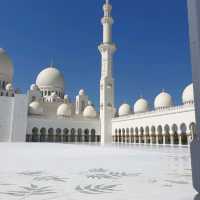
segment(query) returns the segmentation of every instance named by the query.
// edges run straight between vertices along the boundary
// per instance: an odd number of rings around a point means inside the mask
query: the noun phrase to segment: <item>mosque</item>
[[[13,77],[13,65],[11,60],[7,53],[4,49],[0,49],[0,106],[1,110],[0,115],[0,141],[5,142],[47,142],[70,143],[79,143],[83,142],[94,143],[133,143],[173,145],[189,145],[194,136],[195,130],[195,116],[194,103],[193,84],[188,85],[183,91],[182,96],[182,105],[174,105],[171,95],[167,92],[163,91],[155,97],[154,105],[154,109],[150,110],[149,102],[143,98],[138,99],[133,106],[123,102],[117,111],[115,107],[114,79],[112,72],[114,54],[117,49],[115,44],[112,41],[112,26],[114,21],[111,15],[112,7],[109,1],[107,0],[103,6],[104,15],[101,21],[103,28],[103,40],[98,48],[100,52],[102,60],[101,73],[101,78],[99,86],[100,94],[100,98],[99,109],[96,110],[90,99],[82,88],[77,95],[73,103],[65,93],[64,82],[64,76],[55,66],[51,65],[47,67],[39,73],[34,84],[32,84],[26,94],[22,94],[12,85]]]

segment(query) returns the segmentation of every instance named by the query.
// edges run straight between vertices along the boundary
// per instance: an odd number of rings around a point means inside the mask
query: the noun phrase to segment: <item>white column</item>
[[[191,139],[191,135],[188,135],[187,133],[187,137],[188,145],[190,145]]]
[[[150,143],[152,146],[153,143],[153,139],[151,134],[150,136]]]
[[[141,136],[139,134],[139,144],[141,144]]]
[[[160,136],[156,135],[156,145],[160,144],[159,143],[159,137]]]
[[[167,136],[163,135],[163,145],[166,145],[166,137]]]
[[[147,137],[148,136],[144,135],[144,144],[147,144]]]
[[[134,134],[133,139],[133,144],[136,144],[136,138]]]
[[[182,139],[181,135],[178,135],[179,139],[179,146],[183,145],[182,144]]]
[[[170,141],[172,147],[174,144],[174,136],[172,135],[170,135]]]

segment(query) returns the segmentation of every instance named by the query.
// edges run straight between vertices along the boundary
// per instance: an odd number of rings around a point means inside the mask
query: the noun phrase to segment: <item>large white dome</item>
[[[71,117],[72,115],[72,108],[70,104],[64,103],[60,105],[57,110],[57,116],[67,117]]]
[[[89,101],[89,105],[87,106],[86,107],[83,112],[83,116],[87,118],[96,118],[97,117],[97,113],[95,109]]]
[[[187,86],[184,90],[182,94],[182,100],[183,104],[187,104],[195,102],[194,101],[194,94],[193,83],[191,83],[191,84]]]
[[[148,105],[147,99],[146,101],[144,98],[141,98],[135,102],[134,107],[134,112],[136,113],[140,113],[147,112],[149,110]]]
[[[30,103],[29,108],[29,114],[36,115],[42,115],[44,112],[43,108],[40,102],[36,101],[32,101],[34,102]]]
[[[154,108],[157,109],[161,109],[170,107],[174,104],[173,103],[171,95],[163,91],[163,92],[160,93],[155,99],[154,104]]]
[[[13,65],[11,60],[4,49],[0,48],[0,79],[6,81],[7,83],[11,83],[13,78]]]
[[[6,86],[6,90],[9,91],[13,91],[14,89],[12,84],[10,83],[9,82]]]
[[[36,82],[36,86],[37,84],[39,88],[47,88],[59,89],[64,90],[64,77],[60,71],[57,68],[53,67],[49,67],[41,71],[37,77]]]
[[[121,105],[118,112],[119,116],[123,116],[128,115],[132,113],[131,108],[131,106],[129,104],[125,103]]]

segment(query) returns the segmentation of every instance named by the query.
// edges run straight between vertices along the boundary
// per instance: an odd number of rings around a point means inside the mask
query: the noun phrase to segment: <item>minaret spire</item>
[[[112,118],[114,115],[114,80],[112,75],[113,59],[113,55],[116,50],[116,47],[114,43],[113,45],[112,38],[112,26],[114,22],[114,21],[111,15],[112,7],[108,0],[106,0],[104,5],[103,6],[104,15],[102,19],[101,18],[101,22],[103,26],[103,41],[99,48],[102,58],[101,74],[100,87],[100,112],[101,134],[101,143],[111,143],[112,141]]]
[[[114,22],[112,17],[111,16],[112,7],[110,3],[109,4],[109,0],[106,0],[105,4],[103,6],[104,15],[101,21],[103,25],[103,32],[104,30],[103,37],[103,43],[112,43],[112,26],[113,22]]]

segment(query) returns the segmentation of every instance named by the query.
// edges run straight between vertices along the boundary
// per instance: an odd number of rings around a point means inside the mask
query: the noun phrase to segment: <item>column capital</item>
[[[105,53],[103,52],[110,51],[108,52],[114,53],[117,49],[115,44],[111,44],[103,43],[99,45],[98,48],[101,53]]]

